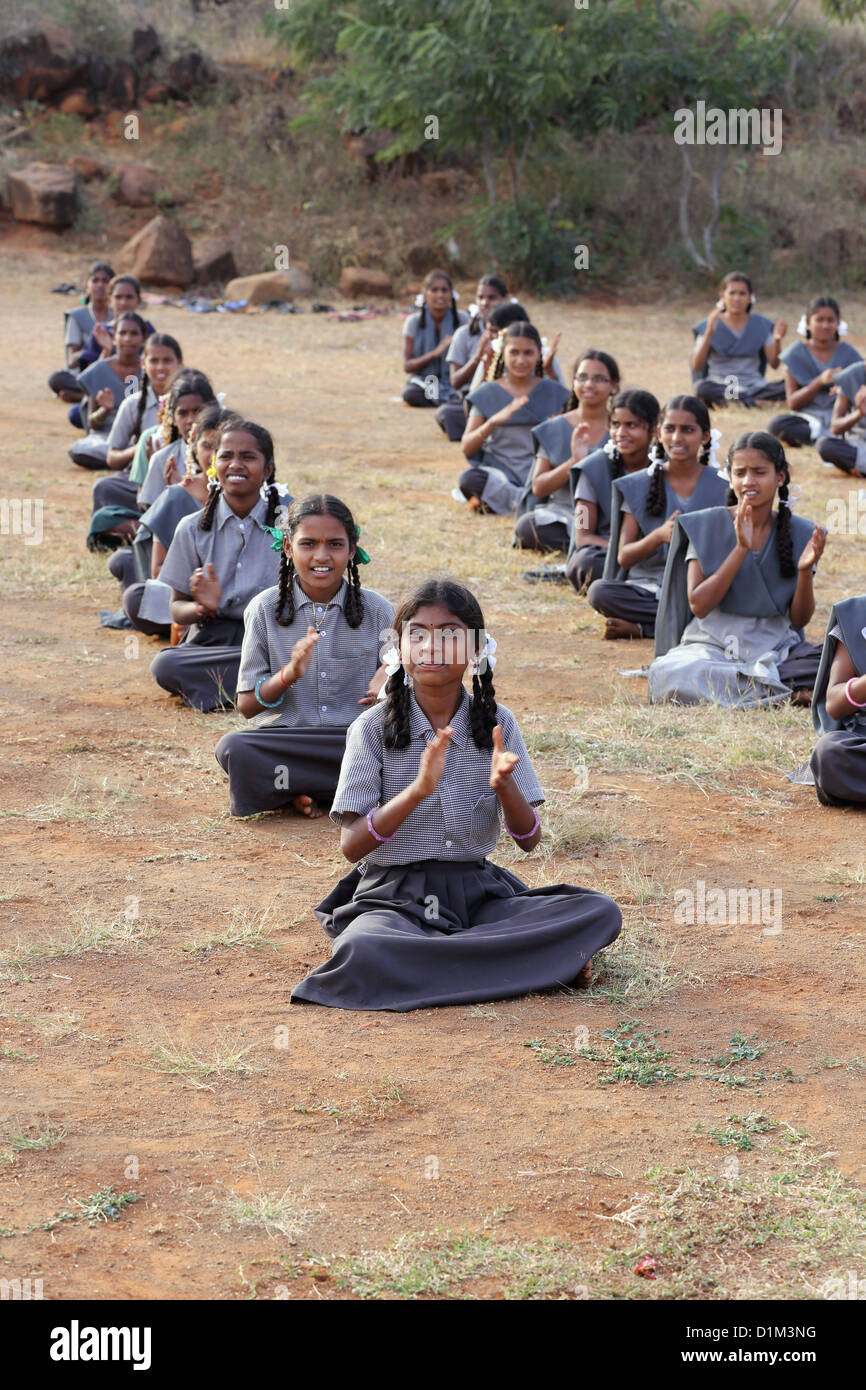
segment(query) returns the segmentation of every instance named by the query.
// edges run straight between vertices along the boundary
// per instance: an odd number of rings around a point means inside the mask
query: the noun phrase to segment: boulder
[[[86,90],[78,88],[66,93],[62,98],[59,104],[59,109],[62,114],[78,116],[85,119],[90,119],[97,115],[98,107],[95,101]]]
[[[246,300],[249,306],[259,305],[271,302],[289,302],[294,298],[288,273],[284,271],[275,271],[235,278],[225,286],[225,297],[229,300]]]
[[[79,49],[69,31],[47,22],[37,31],[27,32],[5,38],[0,43],[0,86],[10,104],[26,100],[46,102],[68,88],[85,80],[89,63],[88,55]]]
[[[152,104],[165,104],[171,97],[171,90],[166,82],[156,79],[145,82],[140,94],[140,99],[143,103]]]
[[[116,270],[130,272],[146,283],[156,286],[188,286],[193,282],[194,274],[191,243],[181,228],[170,218],[161,215],[152,219],[123,246],[114,261]]]
[[[205,56],[196,50],[190,50],[179,55],[169,63],[165,76],[166,81],[173,97],[183,100],[192,100],[201,88],[211,84],[217,80],[217,75],[213,66]]]
[[[8,180],[8,191],[12,214],[17,220],[55,227],[66,227],[74,221],[79,207],[75,172],[64,164],[32,163],[11,173]]]
[[[154,61],[161,54],[161,46],[159,38],[155,30],[151,25],[137,27],[133,30],[130,51],[133,63],[139,66],[144,66]]]
[[[154,205],[157,192],[160,186],[159,176],[155,170],[146,165],[131,163],[117,165],[114,172],[118,184],[112,193],[113,199],[130,207],[140,208]]]
[[[213,236],[200,239],[193,244],[193,263],[196,282],[202,284],[231,281],[237,277],[237,268],[231,244],[223,238]]]
[[[82,154],[76,154],[69,159],[68,166],[85,182],[90,182],[95,179],[107,177],[109,171],[108,167],[100,160],[94,157]]]
[[[132,64],[124,60],[118,60],[113,67],[105,91],[105,98],[107,106],[123,111],[128,111],[136,105],[137,97],[137,74]]]
[[[390,278],[385,272],[364,267],[344,267],[340,275],[338,287],[341,294],[348,299],[355,299],[366,296],[393,297],[393,288]]]
[[[292,290],[296,296],[312,295],[315,291],[315,283],[306,265],[299,263],[290,266],[286,273]]]

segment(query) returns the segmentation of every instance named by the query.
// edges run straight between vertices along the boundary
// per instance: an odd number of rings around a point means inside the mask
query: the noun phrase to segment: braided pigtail
[[[278,587],[278,596],[275,613],[277,623],[282,626],[289,626],[293,622],[295,614],[293,585],[295,572],[293,558],[283,550],[281,554]]]
[[[712,441],[708,440],[702,445],[698,455],[698,461],[704,466],[708,465],[711,459],[712,451]]]
[[[619,450],[616,445],[612,445],[609,453],[611,478],[616,479],[623,476],[625,471],[623,458]]]
[[[793,543],[791,531],[791,512],[788,499],[789,493],[789,479],[786,465],[784,473],[784,480],[780,485],[778,491],[779,502],[776,533],[777,553],[782,575],[786,578],[792,578],[798,573],[793,554]]]
[[[280,493],[272,477],[267,487],[267,505],[264,525],[273,527],[276,523],[277,512],[280,504]]]
[[[133,428],[133,435],[136,440],[141,436],[143,421],[147,406],[147,397],[152,385],[146,371],[143,366],[140,379],[139,396],[135,424]]]
[[[504,372],[504,341],[495,355],[492,368],[489,374],[489,379],[494,380],[501,378]]]
[[[458,308],[456,299],[452,290],[451,309],[453,328],[455,332],[460,325]]]
[[[666,454],[660,441],[656,441],[652,452],[651,477],[647,500],[647,512],[654,517],[659,517],[664,514],[666,502],[665,471],[664,466]]]
[[[535,376],[541,378],[544,374],[544,368],[542,358],[542,354],[540,354],[535,366]]]
[[[361,582],[356,558],[353,556],[347,565],[348,591],[346,597],[344,610],[347,624],[350,628],[355,629],[361,625],[364,615],[364,605]]]
[[[199,518],[199,528],[204,531],[208,532],[212,530],[216,511],[222,492],[222,488],[218,485],[209,489],[209,498]]]
[[[394,674],[389,677],[386,686],[386,706],[384,719],[383,736],[385,747],[399,749],[406,748],[410,741],[411,733],[410,718],[411,706],[410,687],[404,683],[404,670],[401,665]]]
[[[493,750],[492,731],[497,722],[497,710],[492,672],[488,662],[482,674],[472,674],[472,696],[469,707],[470,726],[474,743],[480,749]]]

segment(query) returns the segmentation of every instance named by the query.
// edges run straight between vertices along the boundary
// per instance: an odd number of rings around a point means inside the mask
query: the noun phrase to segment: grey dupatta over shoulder
[[[405,321],[403,333],[413,340],[412,357],[418,357],[434,350],[444,337],[455,334],[458,328],[469,322],[469,315],[464,311],[458,310],[456,324],[450,307],[437,327],[428,308],[423,314],[424,321],[422,326],[422,310],[413,314]],[[408,380],[426,390],[431,378],[436,378],[438,394],[431,398],[443,403],[460,399],[460,394],[451,387],[447,354],[443,352],[437,357],[428,362],[419,372],[410,376]]]
[[[561,521],[567,526],[571,546],[573,550],[575,496],[577,481],[577,471],[583,463],[573,465],[569,472],[568,481],[546,497],[537,497],[532,490],[534,465],[517,506],[517,518],[531,511],[539,524]],[[541,451],[555,469],[571,457],[571,442],[574,426],[563,416],[557,416],[532,429],[532,437],[536,444],[536,458]],[[601,452],[610,435],[606,432],[596,450],[584,462]],[[604,492],[607,498],[610,486],[609,480]]]
[[[728,484],[711,465],[705,465],[691,496],[682,500],[675,495],[665,471],[665,510],[660,516],[651,516],[646,509],[652,478],[649,468],[614,480],[611,491],[610,538],[603,577],[606,580],[625,580],[629,572],[619,565],[618,557],[623,501],[627,501],[630,512],[635,516],[641,535],[645,536],[660,525],[673,511],[696,512],[711,507],[723,506],[727,498]],[[668,546],[661,546],[661,558],[666,559]]]
[[[655,630],[655,658],[661,657],[680,643],[685,629],[692,619],[687,590],[687,554],[690,544],[694,547],[705,578],[716,572],[736,545],[735,524],[728,507],[720,505],[677,518],[668,552]],[[767,541],[760,552],[750,552],[745,558],[729,589],[716,608],[727,614],[757,618],[784,618],[788,613],[797,587],[797,575],[787,578],[782,575],[778,559],[775,522]],[[793,555],[795,564],[812,537],[814,524],[792,513],[791,528]],[[802,641],[802,631],[796,635]]]
[[[861,362],[861,354],[847,342],[838,342],[832,357],[826,362],[820,362],[814,356],[806,342],[800,341],[787,348],[781,355],[781,362],[791,374],[799,387],[806,386],[827,369],[846,369]],[[819,421],[822,429],[829,429],[834,402],[830,387],[824,387],[796,414],[813,417]]]
[[[824,734],[844,729],[852,729],[866,721],[866,710],[853,710],[844,720],[836,720],[829,715],[826,708],[826,699],[832,662],[835,656],[838,639],[832,636],[835,629],[839,628],[857,677],[866,675],[866,596],[857,596],[839,602],[830,610],[818,674],[815,684],[812,706],[813,724],[817,732]]]
[[[469,459],[470,465],[490,471],[490,478],[481,499],[501,514],[513,511],[526,496],[534,462],[533,429],[560,411],[570,395],[566,388],[546,377],[537,378],[526,405],[514,414],[507,423],[496,427],[481,450]],[[470,393],[468,398],[470,409],[489,419],[514,401],[514,396],[496,381],[489,381]]]
[[[736,375],[747,373],[751,367],[752,373],[761,378],[765,377],[767,365],[764,344],[773,333],[773,322],[761,314],[752,312],[740,334],[735,334],[722,317],[717,323],[710,342],[710,351],[702,369],[692,373],[693,384],[709,377],[722,380],[726,374],[725,362],[730,362],[729,372]],[[709,320],[705,319],[693,326],[692,331],[696,341],[704,335]],[[750,358],[755,360],[750,363],[744,360]]]

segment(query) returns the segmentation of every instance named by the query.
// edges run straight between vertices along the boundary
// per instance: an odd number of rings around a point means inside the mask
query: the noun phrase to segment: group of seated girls
[[[274,445],[267,428],[221,406],[205,374],[185,366],[176,340],[153,333],[131,309],[115,316],[109,352],[97,364],[127,386],[109,430],[90,540],[115,547],[109,566],[121,582],[126,617],[140,632],[168,640],[149,668],[157,684],[197,711],[235,707],[248,724],[221,737],[215,755],[227,775],[231,814],[244,817],[287,807],[314,819],[330,804],[351,869],[315,911],[334,944],[332,958],[295,987],[293,999],[339,1007],[403,1009],[498,998],[553,986],[587,984],[590,958],[620,931],[620,909],[604,895],[563,885],[529,891],[516,876],[488,861],[503,827],[527,851],[539,842],[542,793],[513,715],[494,698],[495,646],[475,597],[458,582],[428,580],[399,608],[360,582],[369,559],[351,508],[328,492],[296,500],[277,482]],[[706,394],[676,396],[662,409],[646,389],[622,389],[615,358],[595,348],[581,354],[568,389],[525,312],[506,298],[501,280],[483,302],[489,339],[465,351],[471,374],[459,496],[477,511],[516,512],[521,544],[567,548],[567,575],[605,618],[608,636],[656,639],[649,671],[649,701],[771,704],[814,687],[813,715],[822,734],[811,763],[818,797],[829,805],[866,799],[866,597],[835,605],[822,653],[802,638],[814,611],[813,576],[824,548],[825,532],[790,511],[790,469],[780,439],[766,430],[741,435],[728,452],[726,473],[717,471]],[[462,327],[448,283],[437,271],[424,289],[428,320]],[[807,315],[807,327],[821,352],[829,348],[825,302]],[[89,421],[105,406],[78,377]]]

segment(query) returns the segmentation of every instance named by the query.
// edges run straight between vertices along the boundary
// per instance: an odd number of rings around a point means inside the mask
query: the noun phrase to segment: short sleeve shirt
[[[135,424],[137,419],[141,395],[140,389],[126,396],[119,407],[113,423],[109,437],[109,448],[125,449],[139,437],[135,433]],[[142,420],[142,431],[155,425],[158,417],[158,400],[150,387],[148,393],[149,398]]]
[[[480,334],[474,336],[470,334],[469,324],[462,324],[454,334],[446,356],[446,361],[458,367],[464,367],[473,355],[477,344],[480,340]]]
[[[479,861],[494,850],[501,830],[501,809],[497,795],[490,787],[491,752],[477,748],[472,738],[469,719],[470,698],[464,688],[461,704],[450,722],[455,733],[448,751],[445,770],[437,788],[408,816],[392,838],[366,854],[366,861],[379,865],[397,865],[429,860]],[[435,736],[428,720],[411,693],[410,742],[405,749],[385,749],[383,737],[385,709],[383,703],[361,715],[351,727],[330,818],[340,826],[344,812],[364,813],[391,800],[414,780],[426,745]],[[497,718],[503,734],[504,748],[520,756],[512,775],[519,790],[533,807],[545,799],[513,715],[503,706],[497,704]]]
[[[279,573],[279,554],[271,549],[272,537],[263,528],[267,505],[260,497],[251,513],[240,519],[228,505],[224,496],[220,496],[211,531],[200,529],[200,512],[181,519],[160,572],[160,580],[179,592],[189,595],[191,574],[196,569],[212,562],[223,590],[217,612],[220,617],[241,619],[247,604],[259,593],[275,584]]]
[[[348,592],[346,580],[328,607],[314,604],[294,578],[294,619],[286,627],[276,622],[278,587],[265,590],[251,601],[244,614],[245,628],[237,690],[253,691],[258,681],[276,674],[290,659],[293,645],[305,635],[308,627],[320,624],[320,639],[314,646],[306,675],[288,689],[280,706],[256,717],[256,724],[282,726],[347,726],[363,712],[359,703],[379,665],[382,642],[392,633],[394,610],[390,602],[373,590],[363,590],[364,615],[358,628],[351,628],[345,619],[345,603]]]

